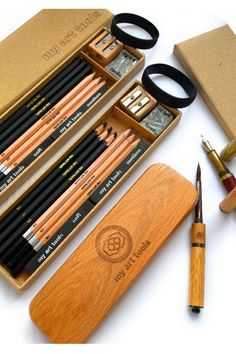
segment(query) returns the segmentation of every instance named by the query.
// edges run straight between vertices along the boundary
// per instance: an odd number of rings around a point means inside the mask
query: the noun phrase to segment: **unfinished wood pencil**
[[[47,122],[56,115],[62,114],[60,111],[75,97],[94,79],[95,73],[92,73],[86,77],[78,84],[66,95],[54,106],[41,118],[22,135],[12,144],[5,151],[0,154],[0,170],[4,165],[1,164],[9,157],[15,153],[18,148],[20,148],[20,152],[24,152],[23,147],[26,141],[33,137],[35,133],[37,133],[40,128],[46,125]]]
[[[82,164],[103,142],[105,146],[109,146],[109,142],[106,141],[107,136],[110,134],[112,128],[108,128],[107,130],[100,134],[100,136],[94,141],[81,153],[75,159],[71,160],[69,165],[59,174],[56,175],[53,180],[50,181],[39,194],[32,199],[31,196],[31,202],[29,206],[23,210],[21,214],[18,213],[18,216],[7,225],[5,229],[1,232],[0,237],[0,244],[19,226],[22,221],[23,223],[26,219],[30,219],[32,214],[34,210],[40,206],[45,205],[45,209],[50,206],[48,201],[48,197],[56,190],[58,196],[61,190],[61,195],[65,189],[73,183],[69,178],[71,174],[78,170],[79,166],[82,170]]]
[[[1,135],[0,152],[3,152],[7,148],[20,136],[36,122],[40,118],[52,107],[66,94],[77,84],[85,77],[90,74],[92,70],[91,67],[86,64],[82,63],[84,67],[82,70],[77,68],[78,69],[74,71],[78,73],[76,75],[72,71],[68,76],[66,80],[65,79],[62,81],[67,81],[66,84],[64,83],[60,90],[55,93],[44,105],[34,112],[34,114],[27,119],[22,122],[15,122],[15,124],[11,125],[12,130],[9,135],[5,136]],[[4,131],[4,135],[8,132]]]
[[[61,109],[61,114],[50,119],[50,121],[44,126],[30,139],[21,147],[23,151],[18,151],[14,154],[4,161],[2,171],[6,175],[8,174],[16,167],[33,151],[47,138],[65,121],[77,110],[88,100],[102,87],[106,84],[106,80],[98,84],[100,77],[94,80],[82,91],[65,107]]]
[[[53,79],[51,79],[49,83],[48,83],[29,100],[25,103],[12,114],[2,123],[0,125],[0,138],[1,140],[1,135],[3,131],[4,131],[14,123],[24,114],[28,111],[35,111],[35,106],[39,107],[38,106],[40,103],[45,101],[45,97],[44,96],[55,86],[63,79],[75,68],[83,61],[79,58],[76,58],[56,75]]]
[[[56,224],[55,223],[49,231],[37,242],[32,247],[29,243],[25,248],[25,253],[23,257],[18,255],[15,259],[10,262],[8,266],[12,275],[16,276],[23,270],[26,265],[35,255],[40,249],[44,245],[50,240],[53,236],[65,223],[83,204],[98,187],[102,183],[106,180],[106,179],[116,168],[133,150],[139,143],[140,139],[137,139],[135,142],[127,146],[125,150],[110,164],[109,168],[105,170],[97,180],[91,184],[90,188],[78,199],[76,201],[72,206],[72,207],[65,212],[62,218],[59,219]]]
[[[78,88],[73,96],[66,100],[58,110],[56,109],[55,114],[52,110],[43,120],[39,121],[35,124],[37,129],[31,127],[30,132],[26,132],[20,142],[20,143],[16,145],[21,147],[14,152],[8,157],[4,157],[4,162],[0,166],[1,171],[7,175],[10,171],[9,172],[10,165],[15,167],[18,165],[13,164],[17,159],[20,155],[19,163],[23,160],[22,156],[25,156],[25,154],[29,149],[29,148],[33,150],[35,148],[35,144],[46,139],[57,127],[58,124],[68,118],[67,112],[74,112],[74,110],[78,109],[80,101],[85,97],[90,97],[90,92],[92,92],[93,88],[96,87],[101,79],[100,77],[94,80],[93,81],[94,74],[92,74],[85,78],[80,83]]]
[[[40,194],[60,175],[64,172],[71,163],[78,155],[82,153],[87,146],[95,141],[100,141],[99,135],[103,132],[107,125],[107,122],[104,123],[97,127],[77,146],[75,148],[66,158],[43,179],[14,209],[9,213],[6,216],[0,223],[0,245],[2,238],[2,232],[9,226],[12,221],[20,215],[25,219],[24,211],[26,207],[35,200],[38,196]]]
[[[126,140],[130,133],[131,129],[128,129],[118,137],[100,157],[80,176],[66,192],[39,218],[23,236],[25,238],[28,240],[35,235],[35,234],[51,217],[72,194],[73,194],[76,187],[79,188],[88,177],[93,174],[102,163]]]
[[[114,140],[116,138],[116,134],[114,133],[105,140],[105,142],[102,142],[96,150],[91,154],[89,156],[84,163],[76,169],[60,187],[56,189],[54,193],[50,194],[47,199],[44,203],[39,203],[37,208],[25,221],[20,223],[20,224],[12,234],[8,234],[8,236],[5,241],[0,247],[0,262],[4,264],[12,257],[15,253],[19,249],[24,246],[25,242],[27,242],[22,236],[25,231],[47,210],[49,206],[53,204],[68,187],[71,186],[74,181],[77,180],[80,175],[99,157]],[[25,210],[26,214],[29,210]]]
[[[105,160],[97,159],[101,161],[97,165],[97,167],[93,173],[87,175],[87,179],[80,178],[73,184],[69,193],[65,192],[63,197],[64,201],[63,203],[57,203],[60,205],[55,208],[55,202],[54,205],[54,210],[56,209],[49,219],[45,222],[41,228],[34,233],[34,237],[28,241],[32,244],[41,239],[52,226],[52,225],[56,223],[58,219],[62,218],[64,213],[76,202],[76,200],[82,196],[93,182],[107,169],[109,169],[110,164],[124,151],[129,144],[131,144],[135,137],[134,133],[124,141],[122,143],[119,147],[108,156]]]
[[[28,125],[32,120],[37,121],[37,119],[42,117],[53,105],[50,104],[50,102],[59,92],[61,90],[69,83],[69,80],[71,80],[83,70],[87,67],[85,62],[81,62],[81,63],[78,67],[74,69],[63,79],[45,95],[45,99],[43,101],[40,105],[36,104],[33,108],[33,110],[28,111],[12,124],[9,128],[2,132],[1,136],[1,140],[6,142],[11,139],[11,136],[15,134],[15,130],[22,129],[22,125]],[[29,127],[33,124],[32,124],[27,127]],[[1,147],[0,151],[2,151]]]

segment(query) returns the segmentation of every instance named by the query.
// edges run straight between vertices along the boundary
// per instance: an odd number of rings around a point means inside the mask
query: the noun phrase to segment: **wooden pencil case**
[[[96,204],[83,218],[53,251],[48,254],[46,258],[35,271],[31,274],[25,271],[20,274],[16,278],[12,277],[6,269],[0,266],[0,273],[18,290],[23,290],[32,283],[47,265],[65,246],[77,233],[81,228],[89,219],[109,197],[125,180],[142,161],[174,128],[179,123],[181,116],[181,111],[170,107],[165,107],[173,114],[174,119],[159,136],[155,136],[150,130],[148,130],[125,112],[120,104],[123,97],[124,97],[136,87],[143,87],[142,83],[138,81],[134,81],[128,89],[124,91],[118,99],[109,107],[107,111],[99,116],[97,120],[93,122],[83,134],[61,155],[59,159],[43,172],[41,176],[37,179],[24,191],[20,197],[16,198],[12,204],[5,209],[0,219],[0,221],[34,189],[55,167],[59,165],[72,150],[93,130],[98,126],[105,121],[119,134],[130,128],[135,132],[137,137],[144,139],[147,145],[140,155],[137,155],[132,164],[112,186],[108,188],[105,194],[99,195],[96,201]]]
[[[173,169],[163,164],[156,164],[147,169],[144,173],[97,226],[34,298],[30,306],[30,314],[33,321],[44,334],[54,343],[84,343],[99,324],[146,266],[164,243],[195,205],[197,194],[193,185]]]
[[[13,113],[32,97],[64,68],[78,56],[87,62],[97,74],[107,81],[107,90],[97,97],[94,103],[75,121],[64,129],[50,146],[45,145],[32,152],[26,163],[27,158],[15,169],[0,182],[0,205],[39,169],[50,157],[54,156],[61,147],[75,134],[85,121],[89,119],[111,99],[113,95],[133,77],[144,66],[144,55],[136,49],[123,45],[124,49],[129,51],[137,60],[130,70],[119,79],[106,70],[104,66],[95,60],[88,50],[89,44],[102,33],[108,30],[114,14],[105,9],[80,9],[78,10],[43,10],[10,36],[1,42],[0,57],[1,73],[2,77],[0,85],[1,96],[0,101],[0,123],[6,120]]]

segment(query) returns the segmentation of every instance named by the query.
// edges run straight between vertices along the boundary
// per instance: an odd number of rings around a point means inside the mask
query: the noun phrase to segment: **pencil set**
[[[176,109],[162,106],[171,117],[171,121],[166,118],[165,124],[159,134],[155,134],[152,130],[142,124],[142,120],[160,103],[149,94],[140,82],[136,81],[107,109],[67,151],[56,163],[37,180],[31,186],[4,214],[0,222],[0,261],[4,274],[8,274],[17,287],[23,286],[36,276],[43,268],[78,231],[99,207],[141,161],[147,153],[173,129],[180,119],[181,113]],[[140,98],[148,96],[153,103],[148,108],[144,106],[145,113],[140,120],[136,118],[130,108],[140,103],[135,100],[138,92]],[[85,78],[94,81],[94,73],[90,74]]]
[[[14,276],[18,275],[24,268],[24,267],[33,257],[54,235],[60,228],[90,197],[100,184],[104,182],[109,175],[117,168],[138,145],[140,141],[134,133],[129,129],[117,136],[117,132],[112,132],[112,127],[107,127],[107,123],[105,122],[89,134],[86,139],[82,141],[62,163],[55,169],[10,213],[6,217],[1,223],[0,248],[0,261],[11,273]]]
[[[16,170],[29,155],[38,149],[43,150],[41,146],[47,139],[54,141],[53,133],[64,123],[73,116],[74,113],[84,105],[87,101],[92,100],[98,91],[106,86],[106,81],[101,77],[97,77],[95,72],[92,73],[92,69],[84,60],[76,59],[75,61],[76,65],[74,70],[67,75],[66,72],[74,66],[74,62],[65,69],[59,76],[66,75],[59,83],[54,86],[45,95],[42,100],[36,101],[35,105],[29,109],[16,120],[15,114],[8,119],[15,122],[7,127],[0,136],[0,152],[0,168],[1,172],[0,176],[0,180],[4,180],[12,171]],[[58,81],[58,76],[52,82]],[[50,142],[46,145],[50,146]],[[41,93],[36,96],[41,96]]]
[[[6,127],[3,122],[3,131],[0,136],[0,152],[0,180],[8,179],[8,175],[13,172],[21,171],[27,166],[24,162],[31,154],[35,155],[35,151],[43,152],[43,144],[47,143],[47,148],[55,139],[55,134],[58,129],[69,120],[77,121],[72,117],[88,102],[95,102],[99,91],[102,95],[106,90],[106,81],[101,76],[97,76],[96,72],[92,72],[92,68],[83,60],[78,58],[68,66],[37,95],[38,99],[33,97],[34,106],[29,108],[23,114],[18,117],[18,111],[8,119],[12,122],[11,126],[6,120]],[[21,112],[25,108],[30,106],[30,102],[20,109]],[[87,111],[85,106],[82,112]],[[45,95],[41,99],[43,92]]]
[[[194,92],[187,78],[175,69],[164,64],[147,66],[143,73],[142,82],[135,81],[79,136],[54,162],[5,209],[0,217],[0,273],[19,290],[26,288],[66,245],[109,197],[158,144],[173,130],[180,120],[181,112],[175,107],[184,107],[192,102]],[[144,63],[144,56],[135,48],[148,49],[156,44],[159,34],[157,29],[147,20],[131,14],[113,16],[105,10],[100,10],[87,14],[87,10],[80,10],[76,17],[74,11],[68,13],[69,18],[63,18],[64,28],[59,41],[59,34],[50,33],[50,41],[44,36],[43,47],[56,43],[54,47],[41,54],[41,61],[36,59],[37,69],[24,83],[18,93],[19,100],[14,103],[14,109],[10,109],[10,97],[3,113],[0,117],[1,124],[0,157],[0,202],[25,181],[39,168],[41,162],[45,162],[59,150],[76,133],[86,119],[93,116],[121,85],[128,82],[133,75],[138,72]],[[150,77],[157,69],[158,73],[183,80],[189,84],[186,90],[188,97],[182,100],[174,97],[178,104],[168,104],[168,100],[171,96],[158,88]],[[152,38],[145,40],[131,36],[119,28],[118,23],[126,22],[143,26]],[[40,14],[38,21],[48,21],[47,11]],[[63,37],[72,23],[77,23],[68,36]],[[55,12],[59,24],[63,12]],[[85,26],[83,13],[88,21]],[[80,18],[82,25],[77,25]]]
[[[108,29],[102,27],[98,32],[94,34],[81,46],[76,55],[68,59],[68,64],[63,64],[63,68],[59,69],[46,80],[44,85],[40,85],[38,90],[25,99],[21,105],[10,114],[6,114],[6,119],[0,119],[0,197],[18,185],[17,181],[26,180],[30,171],[34,171],[46,154],[50,156],[55,153],[65,143],[67,134],[71,137],[76,130],[77,124],[91,114],[94,106],[102,103],[102,99],[109,98],[113,89],[127,77],[134,74],[143,63],[143,55],[134,49],[129,49],[115,38]]]

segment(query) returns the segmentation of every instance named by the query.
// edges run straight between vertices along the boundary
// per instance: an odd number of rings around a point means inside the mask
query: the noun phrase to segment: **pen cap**
[[[236,209],[236,186],[221,202],[219,206],[221,211],[227,213],[228,213]]]

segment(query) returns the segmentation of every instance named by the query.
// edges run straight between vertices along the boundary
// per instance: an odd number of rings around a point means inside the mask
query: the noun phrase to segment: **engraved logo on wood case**
[[[132,250],[133,246],[132,238],[127,230],[117,225],[112,225],[102,229],[99,233],[96,238],[96,248],[97,252],[102,259],[108,262],[113,263],[117,263],[122,261],[126,259],[130,254]]]

